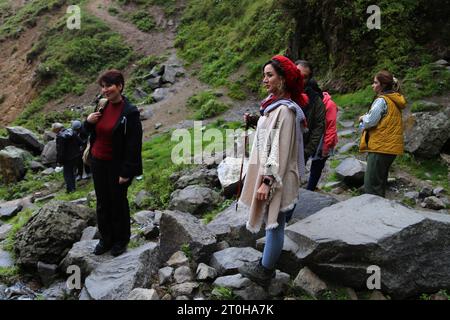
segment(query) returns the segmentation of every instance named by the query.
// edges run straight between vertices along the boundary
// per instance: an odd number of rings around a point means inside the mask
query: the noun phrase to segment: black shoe
[[[100,240],[98,244],[96,246],[93,253],[96,255],[101,255],[107,252],[111,249],[111,246],[106,244],[102,241]]]
[[[254,262],[249,262],[238,268],[238,270],[243,276],[248,278],[254,282],[264,287],[270,284],[271,279],[275,277],[275,270],[271,270],[264,267],[261,263],[261,261]]]
[[[111,255],[114,255],[112,256],[116,257],[124,253],[127,249],[127,244],[116,244],[112,246],[111,251]]]

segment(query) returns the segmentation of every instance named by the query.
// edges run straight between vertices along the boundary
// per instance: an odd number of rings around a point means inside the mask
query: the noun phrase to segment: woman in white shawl
[[[255,137],[251,152],[243,190],[238,202],[249,209],[249,217],[246,228],[253,233],[258,233],[264,221],[266,229],[266,242],[262,258],[259,262],[246,264],[239,269],[241,274],[262,285],[267,285],[275,273],[275,267],[283,247],[285,224],[291,217],[297,201],[300,184],[300,177],[304,175],[303,132],[306,126],[305,116],[300,106],[305,103],[302,96],[303,86],[303,79],[301,73],[290,59],[277,55],[264,65],[263,83],[269,95],[261,104],[260,110],[261,116],[258,121]]]

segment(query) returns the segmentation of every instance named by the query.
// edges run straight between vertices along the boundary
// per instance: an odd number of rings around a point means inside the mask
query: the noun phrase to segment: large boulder
[[[56,166],[57,161],[57,157],[56,142],[55,140],[49,142],[45,145],[41,154],[41,159],[43,164],[49,166]]]
[[[381,272],[381,290],[395,298],[410,297],[420,293],[435,292],[443,288],[450,288],[450,257],[444,248],[450,248],[450,216],[446,215],[412,210],[397,203],[374,195],[362,195],[324,209],[317,213],[286,228],[285,234],[291,241],[291,250],[297,259],[297,264],[307,266],[321,278],[331,280],[356,289],[367,289],[370,266],[378,266]]]
[[[352,158],[347,158],[340,163],[336,169],[336,173],[337,177],[343,181],[347,185],[351,187],[361,187],[364,183],[364,176],[366,169],[367,164],[355,158],[351,157]]]
[[[4,149],[0,151],[0,182],[7,183],[5,184],[18,182],[24,178],[27,171],[26,165],[26,161],[28,157],[26,152],[24,150],[11,146],[9,146]]]
[[[0,203],[0,218],[4,218],[6,219],[10,218],[14,216],[22,210],[26,201],[26,199],[16,199],[18,200],[14,200],[6,202]]]
[[[95,211],[87,207],[79,206],[68,202],[58,201],[47,204],[36,212],[27,223],[16,235],[16,240],[14,246],[17,262],[22,265],[32,267],[36,266],[38,261],[50,264],[58,264],[66,255],[74,243],[80,240],[83,231],[87,226],[95,224]]]
[[[305,189],[299,189],[299,196],[293,214],[292,219],[289,223],[291,224],[297,221],[305,218],[325,208],[337,203],[339,201],[331,196],[317,192],[313,192]]]
[[[43,151],[44,145],[40,142],[35,134],[31,131],[25,128],[21,127],[6,127],[9,135],[9,140],[14,143],[19,145],[23,145],[26,149],[32,152],[36,155],[38,155]]]
[[[145,288],[149,286],[152,278],[158,271],[160,261],[159,258],[159,246],[155,243],[148,243],[140,247],[115,258],[104,263],[99,266],[86,278],[84,287],[81,294],[80,299],[105,300],[126,300],[134,288]]]
[[[420,157],[427,158],[432,158],[438,156],[446,143],[450,138],[450,108],[447,109],[439,113],[426,112],[420,113],[415,113],[413,116],[413,121],[414,123],[411,129],[407,130],[405,134],[405,150]]]
[[[191,185],[198,185],[213,188],[220,187],[220,182],[218,178],[218,174],[216,169],[211,169],[202,168],[186,174],[180,177],[175,183],[176,189],[183,189]]]
[[[189,250],[194,260],[200,262],[207,262],[212,253],[216,247],[216,238],[200,220],[188,213],[177,211],[164,211],[160,223],[160,237],[161,257],[163,261],[167,261],[171,256],[174,253],[180,250],[182,246],[189,246]]]
[[[169,209],[174,210],[178,210],[184,212],[188,212],[193,214],[198,215],[202,214],[211,210],[222,201],[222,197],[215,191],[209,188],[200,186],[189,186],[181,190],[176,190],[171,194],[171,198],[169,206]]]
[[[232,247],[214,253],[211,259],[210,263],[211,267],[215,268],[219,275],[227,275],[234,274],[238,272],[238,268],[244,265],[245,263],[258,261],[262,257],[262,253],[253,248],[249,247],[240,248],[236,247]]]
[[[217,215],[207,226],[210,231],[215,234],[218,242],[224,241],[228,242],[231,246],[242,247],[254,247],[256,243],[256,240],[264,236],[264,227],[256,235],[247,230],[246,225],[248,218],[248,209],[240,205],[236,212],[236,204],[235,202],[225,210]]]
[[[230,198],[236,194],[239,182],[240,174],[242,163],[242,158],[226,157],[219,165],[217,169],[218,175],[219,180],[223,188],[225,197]],[[245,158],[243,167],[242,180],[245,176],[248,168],[248,158]]]

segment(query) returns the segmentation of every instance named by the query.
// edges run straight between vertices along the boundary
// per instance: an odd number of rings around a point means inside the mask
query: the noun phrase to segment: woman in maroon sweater
[[[103,109],[90,114],[84,124],[84,130],[90,134],[90,151],[91,167],[97,200],[97,221],[101,238],[94,251],[95,255],[100,255],[110,250],[113,256],[117,256],[125,252],[130,238],[130,214],[127,196],[127,191],[134,177],[142,174],[142,128],[138,109],[129,102],[122,94],[125,83],[123,75],[118,70],[109,70],[100,76],[98,82],[102,89],[102,94],[108,101]]]

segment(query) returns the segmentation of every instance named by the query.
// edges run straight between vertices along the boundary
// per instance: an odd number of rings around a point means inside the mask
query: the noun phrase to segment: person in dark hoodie
[[[110,250],[113,256],[117,256],[126,251],[130,238],[130,213],[127,195],[127,191],[134,177],[142,174],[142,128],[139,111],[122,93],[125,83],[122,73],[117,70],[108,70],[99,77],[98,83],[101,87],[103,96],[108,100],[105,107],[89,115],[83,125],[83,129],[90,134],[90,156],[91,168],[97,200],[97,221],[101,238],[94,251],[95,255],[100,255]]]
[[[82,142],[72,129],[65,129],[61,123],[54,123],[52,126],[52,130],[56,135],[57,163],[63,166],[63,174],[66,186],[66,192],[69,193],[76,191],[76,186],[75,169],[77,166],[77,161],[81,154],[80,145],[81,147]]]

